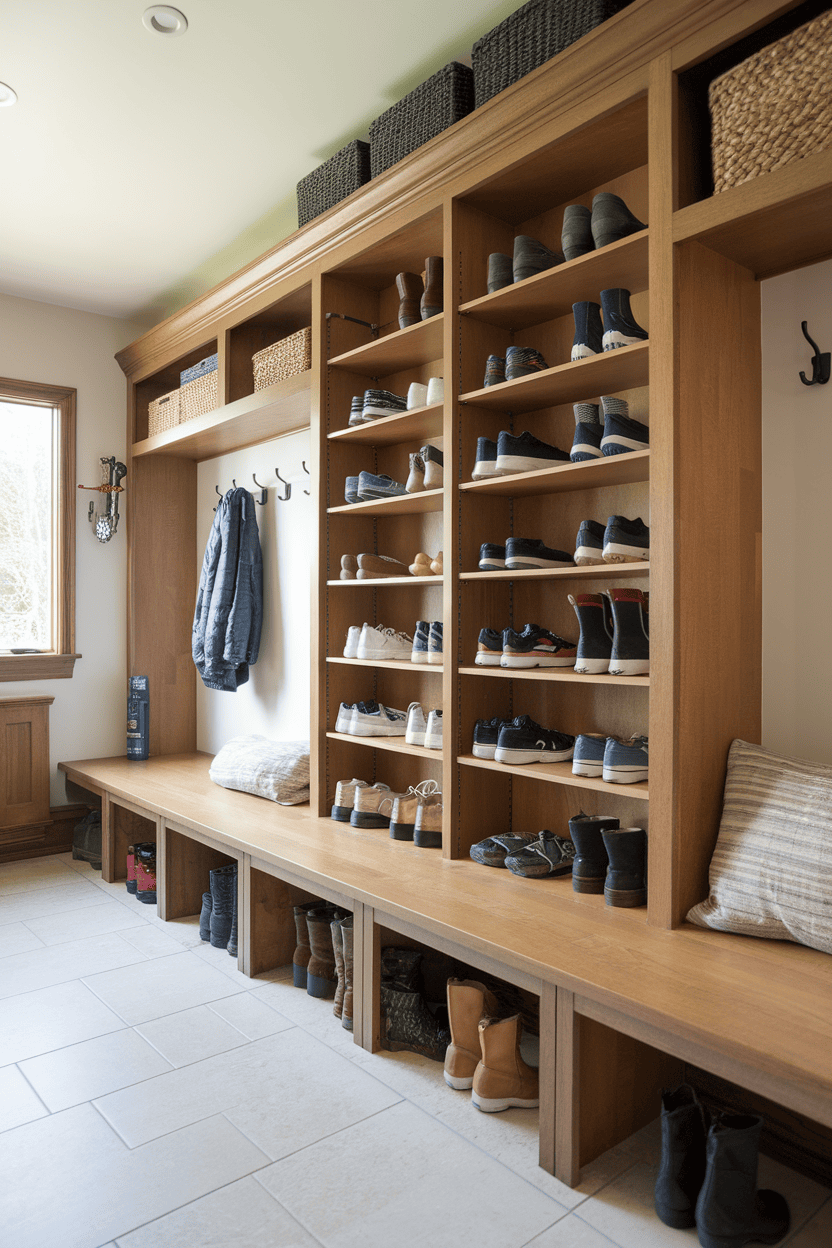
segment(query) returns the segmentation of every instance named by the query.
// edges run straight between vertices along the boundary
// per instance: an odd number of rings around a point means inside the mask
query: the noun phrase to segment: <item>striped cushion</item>
[[[737,739],[730,747],[722,819],[709,873],[710,893],[708,899],[690,909],[687,918],[700,926],[766,938],[788,940],[832,953],[832,766],[784,756]]]
[[[218,785],[264,797],[281,804],[300,804],[309,801],[310,760],[309,741],[279,742],[261,735],[234,738],[222,747],[212,761],[209,771],[210,778]]]

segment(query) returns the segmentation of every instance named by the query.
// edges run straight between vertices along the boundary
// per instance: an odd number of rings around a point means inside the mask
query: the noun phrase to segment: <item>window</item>
[[[75,567],[75,389],[0,378],[0,681],[71,677],[74,665]]]

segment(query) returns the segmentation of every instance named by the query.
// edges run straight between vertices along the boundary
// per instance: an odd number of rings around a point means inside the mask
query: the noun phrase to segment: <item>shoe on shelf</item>
[[[611,396],[602,396],[601,400],[604,413],[604,432],[601,441],[601,453],[606,456],[647,449],[649,445],[649,426],[628,416],[628,402]]]
[[[599,249],[647,228],[646,224],[637,219],[621,198],[611,192],[601,192],[593,196],[590,229],[595,248]]]
[[[424,465],[424,488],[428,490],[442,488],[443,484],[443,468],[444,460],[442,451],[430,444],[421,447],[419,453]]]
[[[494,758],[500,730],[504,725],[512,722],[511,720],[497,716],[489,720],[481,719],[477,720],[474,727],[472,751],[474,757],[493,760]]]
[[[583,402],[572,405],[576,424],[570,458],[574,463],[602,457],[600,442],[603,434],[603,426],[599,416],[599,405],[591,403]]]
[[[358,493],[359,476],[347,476],[345,479],[345,494],[344,492],[345,501],[349,504],[353,504],[359,502]]]
[[[576,539],[576,549],[574,559],[576,566],[603,565],[603,546],[606,529],[604,525],[599,522],[589,520],[581,523]]]
[[[471,859],[483,865],[498,868],[505,868],[505,861],[507,856],[517,852],[537,839],[537,834],[523,833],[505,833],[489,837],[473,845],[469,851]]]
[[[428,665],[429,642],[431,625],[429,621],[417,621],[415,629],[411,653],[411,661],[416,664],[423,665]]]
[[[434,780],[426,780],[409,788],[407,792],[394,800],[389,826],[390,838],[396,840],[413,841],[414,837],[416,820],[419,808],[428,799],[440,793],[440,785]]]
[[[409,566],[409,570],[413,576],[429,576],[433,575],[431,564],[431,557],[424,552],[418,552],[414,558],[414,562]]]
[[[572,883],[574,892],[597,895],[603,893],[608,865],[608,858],[602,835],[605,830],[611,831],[619,828],[618,818],[596,815],[587,815],[581,812],[569,820],[570,836],[577,850],[572,871]]]
[[[364,394],[363,411],[363,418],[364,422],[399,414],[407,410],[407,399],[384,389],[367,389]]]
[[[351,704],[341,701],[338,711],[334,728],[334,731],[341,733],[349,733],[356,704]]]
[[[639,589],[614,588],[609,591],[614,627],[614,633],[609,668],[610,675],[636,675],[649,673],[649,599],[647,594]]]
[[[423,708],[418,702],[412,702],[408,708],[405,737],[405,743],[411,745],[424,746],[425,742],[426,720]]]
[[[591,593],[567,596],[575,611],[580,629],[575,668],[576,674],[599,674],[608,672],[613,648],[614,626],[609,596],[605,593]]]
[[[512,723],[504,725],[500,731],[494,761],[515,765],[530,764],[535,762],[552,763],[571,760],[574,746],[574,736],[543,727],[527,715],[517,716]]]
[[[425,464],[421,452],[409,453],[409,472],[405,485],[405,489],[408,494],[422,492],[426,489],[425,480]]]
[[[526,669],[537,667],[573,667],[576,659],[577,649],[574,643],[565,640],[552,632],[534,624],[527,624],[521,633],[510,628],[504,629],[502,642],[501,668]]]
[[[430,564],[432,574],[442,577],[444,573],[443,552],[440,550]]]
[[[399,300],[398,321],[400,329],[404,329],[420,321],[420,301],[424,292],[424,288],[421,276],[411,273],[404,272],[397,275],[396,284]]]
[[[591,301],[584,301],[573,304],[575,331],[571,353],[571,360],[575,361],[602,353],[603,347],[603,328],[601,320],[601,309],[599,304]]]
[[[547,829],[541,831],[535,840],[506,857],[505,866],[514,874],[529,878],[547,878],[571,874],[575,853],[575,847],[571,839],[553,833]]]
[[[389,826],[394,799],[402,795],[392,791],[388,785],[380,783],[356,790],[354,807],[350,817],[351,826],[362,828],[385,828]]]
[[[574,559],[568,552],[554,548],[548,548],[541,539],[511,537],[506,540],[505,552],[505,567],[510,570],[557,568],[574,566]]]
[[[441,848],[442,839],[443,804],[442,793],[437,787],[436,791],[425,797],[418,807],[416,814],[414,829],[414,843],[417,847],[430,848]]]
[[[570,261],[593,251],[595,247],[591,225],[591,210],[583,205],[574,204],[565,207],[561,237],[561,244],[565,260]]]
[[[487,290],[489,294],[514,283],[512,256],[499,252],[489,254],[487,264]]]
[[[544,244],[530,236],[517,235],[514,240],[512,267],[514,283],[518,282],[563,263],[564,259],[562,253],[550,249]]]
[[[409,568],[394,557],[367,552],[358,555],[357,560],[358,566],[357,579],[381,579],[396,576],[407,576]]]
[[[512,473],[534,471],[553,467],[561,463],[570,461],[570,454],[542,441],[528,431],[516,436],[505,430],[499,433],[496,465],[499,475],[506,475]]]
[[[366,422],[363,413],[364,399],[362,395],[357,396],[353,396],[351,400],[351,409],[348,424],[349,427],[355,427]]]
[[[640,734],[635,734],[628,740],[608,736],[605,745],[602,778],[605,782],[622,784],[637,783],[648,779],[648,759],[649,755],[648,738]]]
[[[428,382],[427,389],[427,396],[426,405],[431,406],[444,403],[444,381],[442,377],[431,377]]]
[[[478,437],[475,463],[472,473],[472,480],[480,480],[505,475],[497,467],[497,443],[485,437]]]
[[[435,709],[430,711],[427,722],[424,743],[426,748],[436,750],[441,750],[443,741],[443,713],[441,709]]]
[[[545,371],[549,367],[541,353],[534,348],[517,346],[510,346],[507,350],[505,360],[505,380],[513,380],[527,376],[537,372]]]
[[[408,411],[422,407],[427,405],[427,385],[416,382],[412,382],[409,387],[406,402]]]
[[[648,340],[649,334],[636,323],[630,305],[630,292],[622,288],[611,288],[600,292],[604,329],[602,343],[605,352]]]
[[[363,471],[359,474],[357,496],[359,501],[369,501],[405,495],[407,491],[404,484],[396,482],[387,474],[374,474],[367,471]]]
[[[488,628],[482,628],[479,634],[477,652],[474,662],[478,666],[498,667],[501,665],[503,632]]]
[[[363,626],[350,626],[348,632],[343,652],[343,657],[351,659],[355,659],[359,657],[358,652],[358,646],[362,631]],[[364,628],[368,627],[365,623]]]
[[[496,998],[483,983],[475,980],[464,980],[448,978],[446,990],[451,1041],[445,1053],[444,1076],[447,1085],[456,1090],[466,1090],[472,1088],[474,1075],[480,1061],[482,1052],[479,1038],[479,1025],[481,1021],[499,1015],[499,1006]]]
[[[404,737],[406,729],[406,712],[385,707],[378,703],[373,710],[361,709],[362,705],[369,705],[358,703],[354,712],[350,727],[351,735],[362,737],[390,737],[399,736]]]
[[[472,1103],[483,1112],[498,1112],[511,1108],[533,1108],[539,1105],[539,1070],[527,1065],[521,1055],[522,1020],[519,1014],[506,1019],[485,1018],[478,1025],[481,1053],[481,1057],[474,1074],[472,1088]]]
[[[358,789],[370,787],[369,782],[355,778],[349,781],[339,781],[336,785],[335,797],[331,810],[331,820],[343,822],[349,822],[355,802],[355,794]]]
[[[485,543],[481,545],[478,565],[479,569],[484,571],[495,570],[504,570],[506,566],[506,546],[493,543]]]
[[[356,556],[347,554],[342,556],[339,576],[341,580],[355,579],[356,573],[358,569],[358,561]]]
[[[625,563],[649,561],[649,527],[643,523],[640,517],[632,521],[623,516],[614,515],[608,518],[604,539],[603,558],[606,563]]]
[[[607,738],[606,734],[592,733],[583,733],[576,736],[573,757],[572,772],[576,775],[594,778],[602,778],[604,752]]]
[[[427,663],[430,665],[441,666],[443,661],[443,625],[442,621],[430,621],[427,655]]]
[[[426,257],[425,266],[425,282],[424,291],[420,303],[420,315],[422,321],[429,319],[443,311],[443,288],[444,266],[443,257],[439,256]]]
[[[644,829],[638,828],[603,829],[602,836],[609,862],[604,889],[604,896],[606,905],[629,908],[645,905],[647,900],[646,875],[646,859],[647,841]]]
[[[500,384],[506,380],[505,367],[506,362],[504,357],[500,357],[496,355],[489,355],[487,358],[483,387],[488,387],[493,385]]]
[[[397,631],[392,628],[379,625],[375,627],[365,623],[362,628],[358,642],[356,658],[364,660],[383,661],[391,659],[410,659],[413,640],[407,633]]]

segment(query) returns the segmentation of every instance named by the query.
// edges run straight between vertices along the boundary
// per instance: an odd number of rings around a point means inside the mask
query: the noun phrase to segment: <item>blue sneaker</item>
[[[511,765],[528,764],[536,762],[551,763],[566,761],[572,759],[575,737],[543,727],[527,715],[517,717],[511,724],[505,725],[500,731],[495,752],[495,761]]]
[[[405,485],[394,481],[388,474],[377,475],[366,471],[359,473],[357,495],[359,501],[367,501],[399,496],[406,494]]]
[[[493,760],[499,737],[499,732],[504,725],[513,722],[509,719],[505,719],[498,716],[490,720],[478,719],[475,724],[473,738],[472,752],[475,757]]]
[[[630,292],[622,288],[611,288],[601,292],[601,303],[603,311],[603,321],[604,329],[602,343],[604,352],[648,340],[648,333],[635,322],[630,306]]]
[[[358,476],[347,476],[345,480],[345,499],[348,504],[353,504],[359,501],[358,496],[358,484],[359,480]]]
[[[505,359],[505,380],[513,380],[545,370],[549,367],[541,353],[533,348],[513,345],[508,347]]]
[[[506,546],[492,543],[485,543],[481,545],[478,565],[479,569],[484,571],[495,570],[504,570],[506,566]]]
[[[648,780],[648,737],[635,733],[630,739],[625,741],[614,737],[607,738],[603,758],[602,780],[609,783],[635,783]]]
[[[478,480],[503,475],[497,468],[497,443],[486,437],[478,437],[474,469],[472,473],[472,480]]]
[[[493,666],[497,667],[501,666],[502,650],[502,632],[489,628],[484,628],[479,632],[477,653],[474,661],[477,666]]]
[[[602,457],[600,442],[603,435],[603,426],[599,417],[599,405],[591,403],[575,403],[573,407],[576,425],[570,458],[574,463]]]
[[[573,313],[575,325],[575,332],[570,360],[575,361],[602,353],[603,348],[602,344],[603,332],[600,304],[590,301],[584,301],[573,304]]]
[[[625,563],[649,560],[650,531],[640,518],[632,521],[623,516],[609,516],[604,536],[603,557],[605,563]]]
[[[602,455],[607,456],[647,449],[649,445],[649,426],[630,417],[627,401],[611,396],[602,396],[601,401],[604,414],[604,432],[600,443]]]
[[[430,623],[426,621],[417,621],[413,641],[411,657],[411,661],[416,664],[426,665],[429,661],[428,655],[430,631],[431,627]]]
[[[590,520],[581,522],[576,540],[576,549],[574,559],[576,566],[587,566],[599,564],[603,564],[603,547],[606,530],[604,525]]]
[[[602,776],[605,747],[607,739],[604,734],[590,733],[578,734],[575,741],[572,770],[573,774],[582,776],[598,778]]]
[[[429,628],[429,633],[427,653],[427,663],[431,665],[441,665],[443,660],[443,623],[440,621],[431,621]]]
[[[505,358],[494,355],[488,355],[486,363],[486,369],[483,383],[483,387],[500,384],[506,380],[505,371]]]
[[[537,438],[528,431],[516,436],[507,431],[501,431],[498,438],[498,451],[496,465],[499,474],[506,474],[550,468],[570,460],[569,454]]]

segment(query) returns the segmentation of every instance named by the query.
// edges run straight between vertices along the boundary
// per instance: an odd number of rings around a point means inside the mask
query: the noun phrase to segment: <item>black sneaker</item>
[[[577,566],[583,566],[600,565],[604,563],[603,554],[603,549],[606,530],[604,525],[598,522],[589,520],[581,523],[576,540],[576,549],[574,559]]]
[[[472,480],[478,480],[503,475],[497,468],[497,443],[485,437],[479,437],[477,443],[477,448],[474,468],[472,472]]]
[[[498,474],[504,474],[550,468],[560,463],[570,462],[570,455],[556,447],[545,443],[527,431],[516,437],[506,430],[499,433],[496,466]]]
[[[545,546],[541,539],[530,539],[514,537],[507,539],[505,549],[505,567],[510,570],[531,569],[574,566],[573,556],[565,551]]]
[[[515,874],[526,877],[541,878],[565,875],[570,875],[576,855],[574,843],[570,839],[554,834],[548,830],[543,830],[535,841],[508,855],[505,860],[505,866]]]
[[[490,543],[483,543],[480,548],[479,569],[484,571],[493,570],[502,570],[506,568],[506,546]]]
[[[538,762],[551,763],[571,760],[575,741],[573,736],[542,727],[528,715],[523,715],[501,728],[495,753],[495,761],[516,765]]]
[[[643,522],[640,517],[632,521],[623,516],[609,516],[605,532],[603,550],[603,558],[605,563],[623,563],[649,560],[650,530]]]
[[[504,868],[507,855],[516,853],[536,839],[535,835],[524,833],[519,834],[505,833],[489,837],[471,847],[470,856],[473,860],[483,865],[500,868]]]
[[[473,738],[472,752],[475,757],[493,760],[501,728],[512,721],[498,716],[490,720],[478,719],[475,724]]]
[[[501,668],[524,669],[538,667],[573,667],[577,656],[577,645],[537,625],[527,624],[521,633],[509,628],[503,631],[501,663]]]
[[[501,663],[502,651],[502,632],[488,628],[484,628],[479,632],[477,653],[474,661],[477,666],[492,666],[499,667]]]

